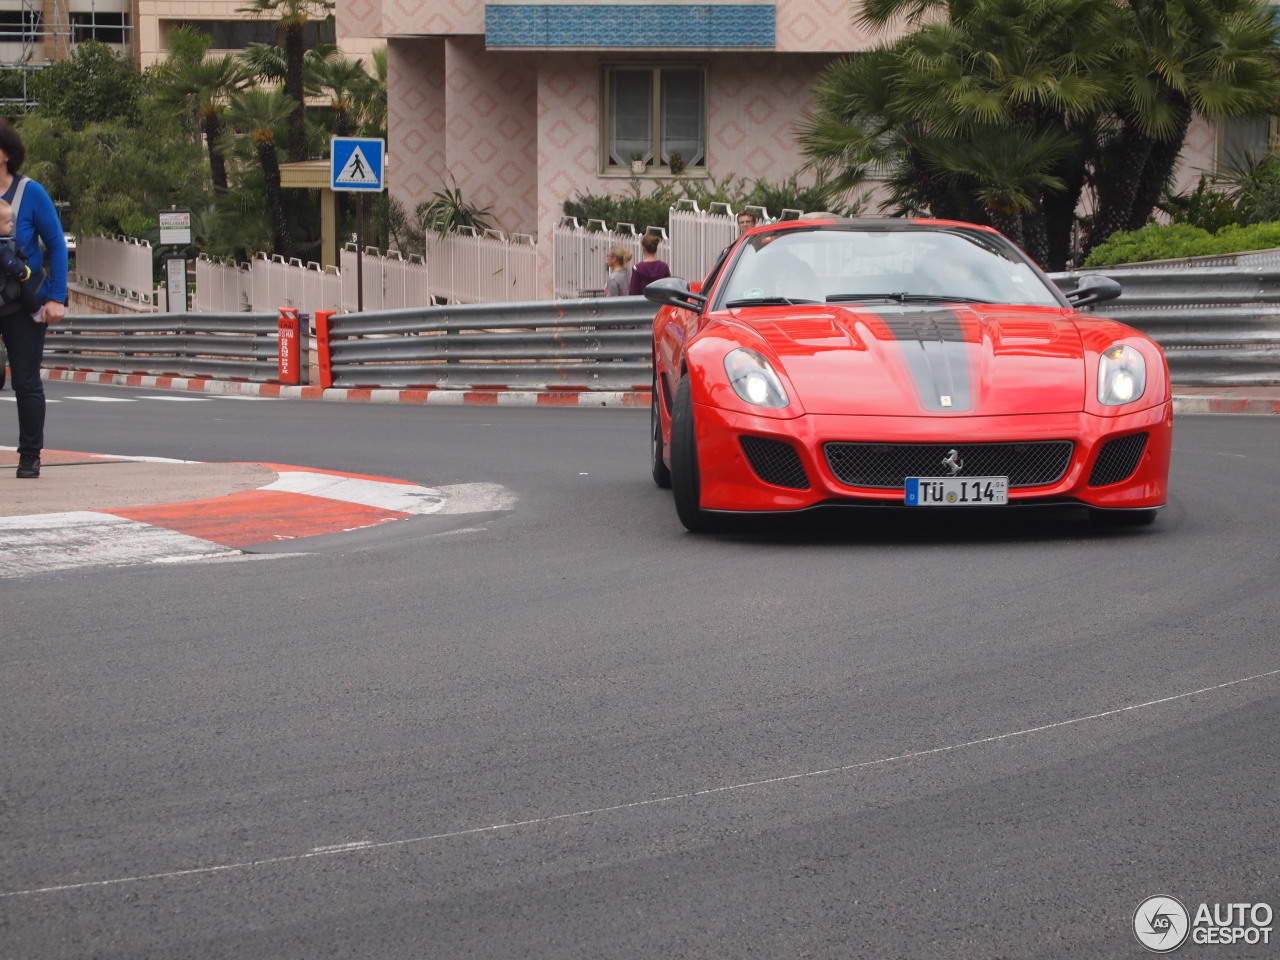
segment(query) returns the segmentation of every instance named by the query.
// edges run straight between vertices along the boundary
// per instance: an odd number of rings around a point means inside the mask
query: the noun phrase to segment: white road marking
[[[386,510],[419,515],[440,511],[444,498],[440,490],[415,485],[394,483],[298,471],[281,472],[277,480],[260,489],[304,494],[343,501]]]
[[[478,482],[442,486],[437,489],[445,498],[444,504],[438,512],[443,515],[490,512],[514,509],[517,499],[516,495],[500,484]]]
[[[365,841],[312,848],[309,852],[195,868],[3,892],[0,899],[101,888],[110,886],[215,874],[309,860],[317,857],[402,847],[602,815],[684,800],[688,800],[857,771],[964,750],[1084,723],[1116,717],[1139,710],[1216,692],[1237,685],[1280,675],[1278,669],[1140,703],[976,739],[870,760],[849,763],[843,765],[606,806],[387,841]]]
[[[136,402],[136,398],[128,398],[101,396],[68,396],[63,399],[84,401],[91,402],[116,403],[129,403]]]
[[[143,395],[135,399],[160,400],[160,401],[181,402],[210,402],[216,399],[215,397],[174,395],[170,396],[162,395]]]
[[[67,512],[0,518],[0,578],[73,569],[89,565],[141,564],[165,558],[171,561],[208,559],[241,553],[214,543],[141,522],[92,511]]]

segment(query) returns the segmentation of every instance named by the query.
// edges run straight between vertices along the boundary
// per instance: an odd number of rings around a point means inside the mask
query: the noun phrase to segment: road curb
[[[1182,396],[1174,395],[1174,415],[1219,414],[1271,415],[1280,415],[1280,399],[1255,397],[1207,396]]]
[[[242,381],[54,369],[44,369],[41,375],[47,380],[88,383],[221,395],[347,402],[449,406],[523,406],[591,408],[606,407],[641,408],[650,406],[650,393],[646,390],[616,391],[593,391],[577,389],[558,389],[541,391],[488,388],[469,390],[433,388],[326,388]],[[1220,395],[1174,394],[1174,414],[1280,415],[1280,396],[1234,395],[1225,389]]]
[[[209,395],[231,395],[328,401],[447,406],[471,405],[482,406],[603,407],[648,407],[650,403],[649,391],[593,391],[573,389],[530,391],[489,388],[470,390],[430,388],[328,388],[167,376],[46,369],[41,372],[45,380],[87,383],[193,392]]]

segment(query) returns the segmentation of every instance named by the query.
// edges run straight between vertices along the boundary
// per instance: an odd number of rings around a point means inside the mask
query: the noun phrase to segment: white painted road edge
[[[723,795],[826,777],[847,775],[1030,737],[1083,724],[1116,719],[1164,705],[1185,702],[1236,687],[1280,676],[1280,670],[1271,670],[1141,702],[1003,732],[971,740],[941,744],[891,756],[852,761],[828,767],[781,774],[775,776],[619,802],[611,805],[548,813],[523,819],[460,827],[435,833],[380,840],[363,839],[313,846],[309,851],[242,861],[30,888],[0,891],[0,899],[58,894],[123,885],[172,880],[311,861],[317,858],[371,852],[447,841],[483,834],[491,834],[625,812],[683,801],[699,801]]]

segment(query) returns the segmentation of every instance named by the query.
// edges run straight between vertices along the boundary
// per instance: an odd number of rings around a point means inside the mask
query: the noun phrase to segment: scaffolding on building
[[[52,63],[69,58],[77,44],[88,39],[102,40],[121,52],[130,53],[133,45],[129,42],[133,29],[128,12],[131,4],[100,0],[90,0],[85,8],[71,9],[72,0],[0,0],[0,100],[7,113],[23,113],[35,104],[30,83],[32,76]]]

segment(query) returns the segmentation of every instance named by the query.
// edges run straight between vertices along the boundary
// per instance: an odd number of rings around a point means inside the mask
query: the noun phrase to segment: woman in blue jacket
[[[40,370],[42,365],[46,324],[56,323],[64,317],[67,297],[68,254],[61,222],[47,191],[37,182],[18,174],[26,154],[20,135],[8,121],[0,117],[0,197],[16,209],[14,232],[16,243],[32,272],[27,295],[0,305],[0,335],[7,350],[19,421],[17,478],[39,478],[40,458],[44,443],[45,399]]]

